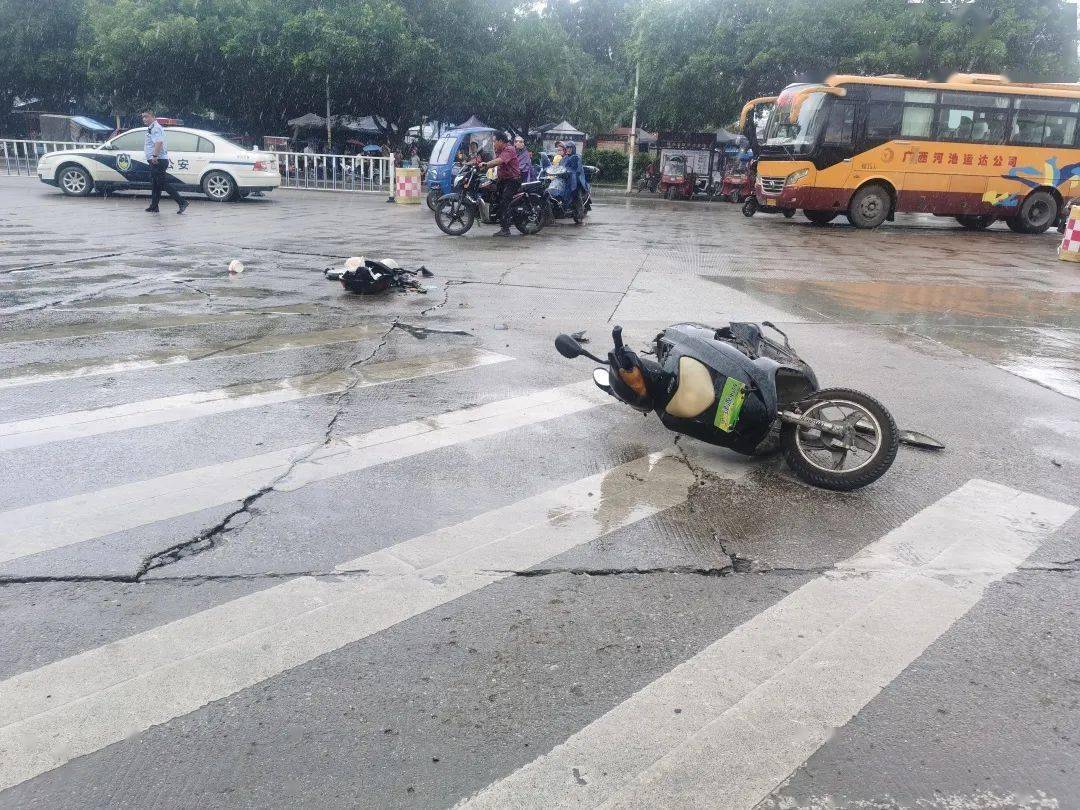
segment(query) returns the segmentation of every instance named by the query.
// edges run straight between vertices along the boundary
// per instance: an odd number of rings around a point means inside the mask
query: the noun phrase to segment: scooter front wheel
[[[833,388],[819,390],[799,403],[802,416],[843,426],[843,436],[793,423],[784,423],[779,441],[787,462],[794,472],[806,482],[829,490],[850,491],[868,485],[882,476],[895,460],[899,445],[899,432],[893,417],[882,404],[869,395],[849,389]]]

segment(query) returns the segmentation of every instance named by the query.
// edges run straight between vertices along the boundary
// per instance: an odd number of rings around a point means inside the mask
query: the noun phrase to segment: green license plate
[[[734,428],[737,422],[746,396],[747,386],[741,382],[732,378],[727,378],[720,396],[713,424],[722,431],[729,432]]]

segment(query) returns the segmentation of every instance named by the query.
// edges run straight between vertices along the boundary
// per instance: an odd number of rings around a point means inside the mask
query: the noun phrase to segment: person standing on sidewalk
[[[517,152],[504,133],[498,133],[494,136],[495,158],[482,165],[486,167],[497,167],[496,182],[497,197],[499,204],[500,229],[494,236],[510,236],[510,202],[521,186],[521,171]]]
[[[189,203],[183,199],[173,186],[172,179],[168,174],[169,162],[167,146],[163,127],[157,122],[153,110],[147,109],[141,113],[143,123],[147,126],[144,151],[150,169],[151,181],[151,202],[146,211],[157,213],[162,189],[178,204],[178,214],[183,214]]]

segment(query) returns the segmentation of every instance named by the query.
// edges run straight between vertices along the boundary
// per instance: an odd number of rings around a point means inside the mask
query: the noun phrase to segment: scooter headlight
[[[788,186],[794,185],[806,177],[809,173],[809,169],[802,169],[788,175],[785,180],[785,185]]]

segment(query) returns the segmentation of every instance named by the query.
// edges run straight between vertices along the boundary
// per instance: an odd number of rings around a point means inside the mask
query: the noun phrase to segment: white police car
[[[213,201],[223,202],[245,197],[256,191],[267,192],[279,187],[281,181],[276,154],[248,150],[214,133],[179,127],[168,127],[165,133],[170,162],[169,173],[181,191],[200,191]],[[86,196],[93,191],[105,193],[131,189],[148,189],[151,185],[150,169],[144,154],[145,128],[141,127],[123,133],[98,147],[45,153],[39,160],[37,169],[40,181],[59,188],[68,196]]]

